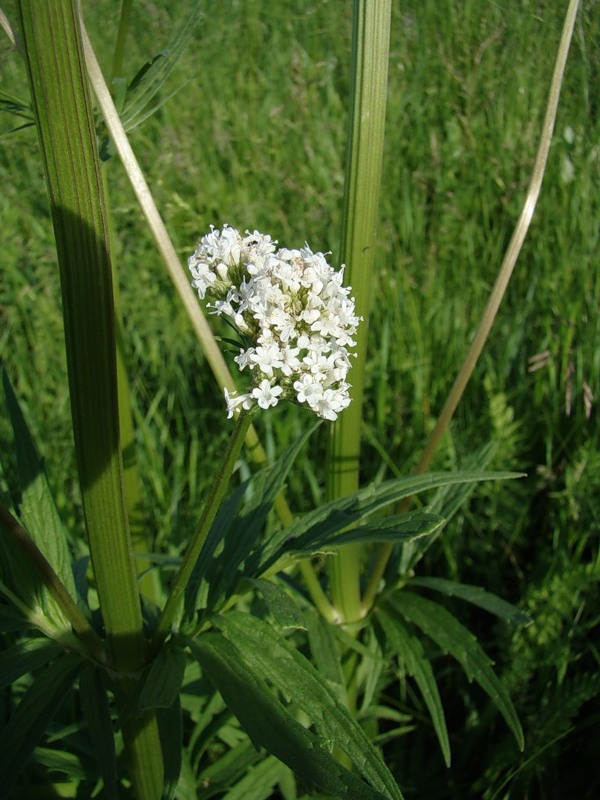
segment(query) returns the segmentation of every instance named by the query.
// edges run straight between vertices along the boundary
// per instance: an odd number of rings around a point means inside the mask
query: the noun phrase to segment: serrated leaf
[[[384,608],[388,603],[395,612],[418,627],[437,644],[444,653],[448,653],[460,663],[469,680],[475,680],[488,695],[505,719],[515,738],[520,749],[524,749],[524,740],[522,728],[513,705],[508,694],[490,666],[493,662],[485,653],[473,635],[452,615],[438,604],[423,598],[410,591],[404,589],[386,598]]]
[[[470,585],[433,577],[412,578],[409,584],[432,589],[450,597],[457,597],[481,608],[505,620],[522,625],[530,623],[532,618],[515,606],[495,595],[478,586]]]
[[[263,747],[293,769],[303,782],[309,787],[317,787],[338,797],[350,800],[374,800],[392,796],[374,790],[336,761],[324,747],[320,739],[300,724],[279,701],[263,680],[245,660],[241,652],[220,633],[208,633],[191,642],[190,646],[206,674],[215,685],[252,740],[256,747]]]
[[[59,646],[45,638],[33,638],[15,644],[0,653],[0,692],[9,686],[21,676],[46,664],[54,658],[61,651]]]
[[[8,797],[10,789],[14,784],[30,757],[36,745],[43,735],[49,723],[68,692],[81,665],[81,657],[74,654],[64,654],[39,675],[25,693],[9,721],[0,734],[0,752],[2,756],[0,763],[0,797]]]
[[[367,736],[312,664],[303,656],[282,636],[265,622],[247,614],[234,611],[213,620],[240,652],[246,667],[269,682],[290,702],[294,703],[308,715],[324,741],[344,751],[357,771],[379,792],[386,797],[399,799],[401,795],[392,775]]]
[[[371,485],[351,494],[324,504],[304,516],[282,531],[274,534],[267,543],[255,553],[249,567],[255,577],[265,573],[280,559],[297,549],[298,542],[313,543],[330,540],[331,536],[359,522],[379,510],[402,499],[424,491],[449,485],[482,481],[506,479],[519,477],[517,473],[497,472],[465,472],[461,473],[432,473],[393,480],[377,485]]]
[[[239,589],[243,590],[246,586],[251,587],[261,595],[276,625],[280,630],[305,629],[306,623],[304,613],[297,604],[281,586],[269,580],[248,579],[242,583]]]
[[[33,540],[51,565],[73,598],[75,597],[75,587],[66,532],[58,513],[48,482],[43,460],[39,454],[19,403],[5,371],[3,381],[7,407],[13,430],[21,493],[20,517]]]
[[[97,760],[104,783],[104,790],[107,800],[115,800],[118,796],[118,788],[115,743],[110,707],[102,674],[98,668],[92,663],[85,663],[81,671],[79,681],[79,697],[88,731],[93,747],[93,753]]]
[[[317,528],[289,542],[284,556],[270,563],[267,573],[272,574],[285,568],[289,562],[347,544],[370,544],[388,542],[400,543],[409,542],[431,535],[441,528],[445,521],[441,516],[424,511],[415,511],[379,520],[356,527],[324,534]]]
[[[404,666],[406,673],[414,678],[429,712],[440,746],[446,766],[450,767],[451,759],[450,745],[444,711],[438,689],[430,662],[420,641],[408,631],[398,615],[389,615],[381,609],[376,609],[376,617],[383,631],[388,646],[396,655]]]

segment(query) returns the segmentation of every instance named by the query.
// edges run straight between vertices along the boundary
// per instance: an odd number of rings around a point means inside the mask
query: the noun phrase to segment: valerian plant
[[[8,377],[4,379],[6,403],[14,434],[19,483],[0,508],[2,621],[8,645],[0,657],[2,685],[14,684],[14,709],[1,734],[0,795],[9,796],[31,761],[42,770],[69,772],[85,794],[110,798],[267,797],[279,790],[286,799],[314,791],[341,798],[400,800],[402,775],[393,775],[375,742],[381,718],[401,727],[402,716],[381,704],[382,687],[409,675],[421,693],[447,765],[451,758],[450,740],[431,655],[436,649],[453,657],[496,705],[521,748],[524,738],[513,704],[476,638],[451,613],[420,590],[457,597],[517,624],[527,620],[515,608],[481,588],[416,574],[418,564],[444,524],[479,480],[515,477],[512,473],[485,472],[486,453],[475,459],[471,472],[422,474],[360,487],[358,468],[369,299],[381,171],[391,4],[355,1],[351,113],[341,260],[349,266],[335,269],[307,244],[290,250],[259,231],[241,233],[227,223],[204,234],[189,261],[193,286],[209,311],[227,322],[232,332],[226,342],[239,376],[221,378],[230,438],[216,468],[194,532],[181,553],[145,554],[151,564],[166,564],[155,596],[140,594],[123,473],[120,403],[112,256],[98,142],[85,62],[86,39],[74,0],[17,1],[16,9],[54,226],[61,283],[74,439],[87,544],[78,541],[74,558],[73,533],[64,529],[49,489],[44,466]],[[229,486],[243,446],[251,441],[251,419],[286,401],[303,407],[307,428],[293,446],[233,489]],[[300,450],[317,425],[335,423],[329,447],[328,500],[307,514],[292,515],[284,498],[286,480]],[[74,722],[57,728],[60,707],[71,702]],[[407,504],[417,493],[429,493],[427,506],[411,511]],[[311,558],[328,558],[329,570],[318,575]],[[375,545],[381,547],[372,567],[364,566]],[[281,524],[267,524],[275,509]],[[111,130],[119,154],[126,149]]]

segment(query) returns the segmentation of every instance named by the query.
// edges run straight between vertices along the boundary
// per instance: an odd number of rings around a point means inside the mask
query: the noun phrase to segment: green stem
[[[89,38],[83,26],[84,48],[89,75],[107,126],[162,258],[175,288],[178,293],[216,380],[221,389],[227,388],[231,392],[236,391],[236,385],[223,357],[219,346],[212,333],[190,284],[189,276],[185,274],[167,230],[155,204],[152,195],[129,142],[105,82]],[[299,566],[314,603],[328,619],[333,619],[335,614],[320,585],[310,561],[303,561]],[[267,464],[267,457],[254,428],[251,424],[246,435],[246,446],[249,457],[259,468]],[[287,526],[293,517],[283,494],[279,494],[275,502],[275,509],[282,523]]]
[[[143,512],[139,471],[136,450],[130,384],[126,360],[124,327],[120,291],[117,271],[113,266],[113,293],[115,316],[116,359],[120,437],[123,466],[123,485],[127,515],[134,553],[139,554],[149,553],[152,549],[151,537],[147,534],[146,523]],[[138,583],[140,592],[157,605],[161,599],[160,585],[157,573],[150,560],[140,555],[136,555],[135,567],[137,573],[144,572]],[[104,163],[102,172],[108,227],[112,250],[114,239],[113,220],[110,207],[110,195],[108,191],[106,165]]]
[[[419,475],[427,470],[462,397],[489,335],[510,280],[530,225],[540,192],[545,171],[557,112],[563,78],[575,21],[580,0],[571,0],[566,14],[554,68],[542,131],[530,182],[521,213],[500,267],[497,278],[473,340],[434,428],[428,439],[415,472]],[[386,567],[393,550],[393,545],[386,544],[381,547],[363,599],[363,613],[367,612],[374,603]],[[406,498],[399,509],[401,513],[409,508],[411,498]]]
[[[163,610],[151,641],[153,652],[169,634],[179,609],[187,585],[221,503],[240,452],[250,423],[251,413],[243,412],[238,415],[236,426],[229,442],[219,469],[210,488],[197,530],[187,551],[172,584],[166,604]]]
[[[109,241],[100,166],[97,153],[93,114],[85,66],[76,0],[57,0],[41,3],[30,0],[16,0],[42,156],[48,184],[61,281],[68,372],[76,456],[91,557],[111,662],[117,674],[136,673],[144,664],[144,644],[141,609],[124,499],[118,413],[113,295]],[[162,757],[156,719],[126,743],[129,754],[131,775],[138,800],[157,800],[161,794]]]
[[[329,450],[328,481],[328,494],[330,498],[342,497],[358,489],[361,429],[371,292],[380,191],[384,136],[391,13],[391,0],[374,3],[367,0],[354,0],[352,78],[350,124],[345,192],[341,259],[346,265],[346,281],[352,286],[357,312],[363,319],[357,334],[357,356],[351,372],[351,403],[332,428]],[[340,549],[329,561],[332,600],[342,622],[355,622],[361,618],[360,579],[361,546],[351,545]]]

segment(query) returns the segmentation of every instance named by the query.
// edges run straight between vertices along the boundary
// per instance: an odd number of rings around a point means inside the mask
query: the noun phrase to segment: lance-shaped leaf
[[[114,734],[110,709],[102,672],[91,662],[84,665],[81,672],[79,682],[79,695],[82,708],[87,727],[93,747],[93,753],[98,762],[104,783],[104,792],[107,800],[116,800],[118,796],[118,786]]]
[[[72,654],[64,654],[42,671],[26,692],[6,726],[0,734],[0,752],[3,756],[0,760],[0,797],[6,797],[25,766],[38,742],[43,735],[48,725],[72,684],[82,662],[79,656]]]
[[[419,639],[408,631],[402,619],[396,614],[387,614],[380,608],[376,610],[376,617],[383,631],[388,648],[396,655],[408,675],[414,677],[430,715],[446,765],[450,766],[451,759],[450,746],[444,711],[431,664]]]
[[[31,537],[53,568],[73,598],[75,595],[75,587],[67,538],[67,534],[61,521],[49,486],[43,459],[39,454],[19,403],[6,373],[4,373],[3,380],[6,403],[14,434],[14,440],[19,476],[21,499],[19,506],[20,516]]]
[[[301,448],[320,423],[308,427],[292,446],[269,468],[255,478],[252,484],[252,495],[243,508],[239,510],[250,485],[241,486],[221,507],[214,521],[187,588],[185,599],[186,620],[192,619],[196,608],[203,605],[214,610],[219,608],[220,600],[230,594],[232,589],[246,571],[240,568],[257,544],[276,499],[283,487],[290,470]]]
[[[351,773],[331,755],[320,738],[299,723],[262,677],[264,673],[245,660],[249,653],[240,650],[220,633],[207,633],[189,645],[205,671],[252,740],[256,747],[263,747],[289,766],[309,788],[318,788],[337,797],[352,800],[381,800],[385,798],[401,798],[399,791],[380,793]],[[301,684],[296,690],[305,697],[304,688]],[[276,654],[272,654],[273,667],[277,668]],[[272,668],[268,674],[272,678]]]
[[[258,573],[264,573],[276,562],[290,552],[296,552],[298,541],[317,549],[325,542],[331,542],[333,536],[339,532],[352,526],[381,509],[405,498],[427,490],[449,485],[487,480],[495,480],[520,477],[516,474],[504,472],[463,472],[461,473],[432,473],[393,480],[377,485],[370,485],[352,494],[326,503],[294,522],[291,526],[271,537],[264,547],[254,554],[248,565]]]
[[[0,653],[0,691],[2,691],[23,675],[36,669],[46,664],[60,653],[60,646],[43,638],[32,638],[13,645]]]
[[[412,578],[410,584],[432,589],[450,597],[457,597],[481,608],[507,621],[522,625],[530,623],[531,619],[528,615],[512,604],[478,586],[470,585],[444,579],[432,577]]]
[[[400,792],[391,774],[366,734],[312,664],[294,648],[292,644],[265,622],[253,616],[239,612],[232,612],[213,620],[239,652],[244,664],[248,670],[268,681],[285,699],[308,715],[324,742],[345,752],[357,770],[375,789],[386,797],[400,798]]]
[[[524,748],[524,738],[522,728],[513,705],[507,692],[491,668],[493,662],[485,653],[473,635],[451,614],[439,605],[405,589],[387,598],[383,607],[391,607],[394,612],[415,625],[438,645],[443,652],[451,655],[460,663],[469,680],[475,680],[489,696],[505,719],[515,738],[520,749]]]

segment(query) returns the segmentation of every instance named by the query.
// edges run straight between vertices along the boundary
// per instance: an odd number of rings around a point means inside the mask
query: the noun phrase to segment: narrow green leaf
[[[178,59],[192,39],[195,27],[202,12],[202,5],[197,3],[183,21],[166,47],[143,66],[132,80],[127,90],[122,115],[123,124],[126,130],[130,130],[141,123],[155,112],[169,97],[152,103],[173,69]]]
[[[219,796],[230,788],[247,773],[249,769],[263,758],[264,754],[254,747],[249,738],[242,733],[242,739],[235,744],[229,739],[229,749],[215,761],[202,769],[198,777],[198,784],[203,787],[199,792],[199,800],[215,796]]]
[[[223,636],[217,633],[209,633],[190,643],[193,654],[198,658],[204,671],[217,688],[252,740],[256,747],[263,747],[289,766],[307,786],[319,788],[337,797],[352,800],[380,800],[384,797],[401,797],[398,791],[392,795],[374,790],[339,764],[324,747],[322,741],[298,722],[279,701],[257,672],[247,664],[241,652]]]
[[[370,544],[386,542],[407,543],[435,534],[443,525],[446,520],[438,515],[423,511],[416,511],[379,520],[357,527],[325,534],[317,527],[292,542],[293,549],[288,549],[284,555],[270,565],[266,574],[271,575],[284,569],[290,562],[346,544]]]
[[[21,548],[0,523],[0,591],[27,620],[28,627],[36,627],[52,638],[70,635],[71,627],[62,610],[44,584],[38,571],[31,563]]]
[[[73,598],[75,597],[75,587],[71,564],[72,560],[68,545],[67,534],[58,513],[48,482],[43,459],[39,454],[24,415],[6,372],[3,373],[3,383],[7,407],[13,430],[21,493],[20,516],[25,527],[36,544],[53,568]]]
[[[430,535],[438,530],[445,522],[444,517],[424,511],[416,511],[375,521],[358,527],[347,529],[323,536],[317,527],[294,541],[294,545],[300,554],[309,554],[324,548],[354,543],[406,542]]]
[[[0,692],[9,686],[21,676],[46,664],[54,658],[60,651],[60,647],[55,643],[45,638],[33,638],[15,644],[0,653]]]
[[[448,522],[464,505],[477,486],[473,483],[467,483],[440,487],[429,501],[428,505],[429,511],[440,514]],[[421,539],[401,544],[399,548],[398,574],[405,575],[411,572],[438,536],[433,536],[427,539]],[[470,455],[461,466],[462,471],[471,471],[482,473],[488,468],[497,449],[495,445],[487,444],[476,452]]]
[[[156,711],[164,763],[164,781],[163,792],[161,800],[173,800],[177,789],[182,768],[183,746],[183,726],[181,705],[178,696],[169,708],[161,707]]]
[[[263,574],[282,557],[296,550],[297,542],[329,541],[331,536],[366,518],[377,511],[393,503],[421,492],[445,486],[489,480],[497,480],[521,477],[517,473],[497,472],[458,472],[456,473],[432,473],[388,481],[378,485],[372,484],[344,497],[326,503],[294,522],[291,526],[273,535],[265,546],[254,554],[248,568],[255,570],[254,575]]]
[[[55,782],[56,780],[56,773],[61,773],[69,779],[68,784],[74,784],[89,777],[88,771],[77,754],[73,752],[48,748],[35,747],[34,757],[36,764],[42,765],[55,774]],[[63,786],[67,782],[59,781]]]
[[[524,749],[524,740],[522,728],[513,705],[508,694],[490,666],[493,662],[484,652],[473,635],[448,612],[438,604],[423,598],[410,591],[404,589],[386,598],[384,608],[388,603],[395,612],[418,627],[438,645],[442,651],[451,655],[460,663],[469,680],[475,680],[489,696],[505,719],[514,735],[520,749]]]
[[[245,776],[223,796],[222,800],[269,800],[273,795],[274,788],[287,772],[287,767],[275,757],[267,756],[256,765],[250,768]]]
[[[25,616],[15,609],[11,607],[2,605],[0,608],[0,632],[7,632],[23,631],[31,627],[31,623],[27,620]],[[2,591],[2,581],[0,576],[0,594]],[[2,557],[2,548],[0,544],[0,560]]]
[[[243,590],[246,585],[255,589],[262,597],[277,627],[281,630],[304,629],[306,625],[305,616],[302,610],[283,587],[270,580],[259,580],[251,579],[242,583],[239,590]]]
[[[487,611],[501,618],[519,625],[525,625],[531,622],[531,618],[515,606],[480,587],[432,577],[412,578],[410,584],[438,591],[447,596],[460,598]]]
[[[406,673],[414,678],[429,711],[446,765],[450,767],[451,759],[450,745],[444,711],[438,689],[430,662],[419,639],[410,634],[397,614],[389,615],[381,609],[376,609],[376,617],[382,628],[388,646],[404,666]]]
[[[72,654],[64,654],[39,675],[27,691],[7,724],[0,734],[0,752],[2,756],[0,763],[0,797],[6,797],[29,759],[34,749],[71,686],[82,662],[79,656]]]
[[[79,696],[88,731],[93,747],[93,753],[99,765],[104,784],[104,790],[107,800],[115,800],[118,796],[118,788],[115,743],[110,707],[102,674],[98,668],[91,663],[86,663],[81,670],[79,681]]]
[[[239,651],[247,668],[271,683],[284,697],[306,713],[326,743],[339,748],[347,754],[356,769],[377,791],[390,798],[400,798],[401,794],[391,774],[364,731],[341,703],[333,690],[324,682],[321,673],[285,639],[267,623],[253,616],[239,612],[232,612],[213,620]]]
[[[177,647],[167,646],[161,649],[149,668],[139,696],[136,709],[137,713],[156,708],[171,708],[176,701],[179,695],[184,676],[186,664],[186,657],[182,650]]]
[[[196,565],[186,592],[185,606],[187,620],[192,620],[196,608],[202,604],[217,611],[223,598],[229,596],[243,574],[240,567],[249,556],[263,532],[266,520],[300,450],[320,423],[308,427],[294,443],[279,457],[275,463],[241,487],[221,506]],[[238,510],[251,485],[253,491],[249,501]],[[253,573],[248,577],[259,577]]]
[[[306,612],[307,630],[310,649],[314,662],[318,670],[333,688],[337,696],[344,702],[347,698],[346,683],[341,664],[339,641],[334,634],[333,627],[311,606]]]

